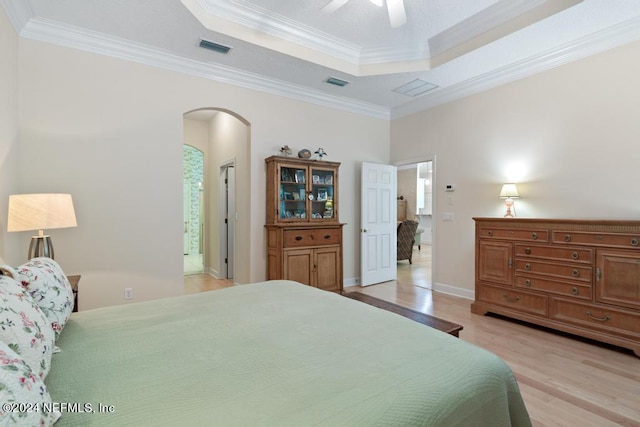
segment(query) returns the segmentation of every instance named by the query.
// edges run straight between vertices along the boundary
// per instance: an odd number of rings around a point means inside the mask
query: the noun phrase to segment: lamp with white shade
[[[513,208],[515,198],[520,198],[517,189],[516,184],[512,183],[505,183],[502,187],[499,197],[505,199],[505,203],[507,210],[504,216],[505,217],[511,218],[515,216],[511,211],[512,206]]]
[[[50,236],[44,234],[44,230],[61,228],[76,227],[77,223],[71,194],[62,194],[48,193],[46,194],[22,194],[9,196],[8,221],[7,232],[13,232],[38,230],[38,235],[32,237],[27,258],[42,257],[54,258],[54,251]]]

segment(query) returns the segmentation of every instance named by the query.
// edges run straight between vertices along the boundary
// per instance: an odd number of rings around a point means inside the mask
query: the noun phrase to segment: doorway
[[[247,283],[251,281],[251,236],[250,217],[252,200],[250,186],[250,123],[232,111],[216,108],[203,108],[183,113],[183,143],[196,148],[204,154],[204,176],[202,188],[202,220],[200,224],[202,232],[202,250],[203,268],[200,275],[190,275],[189,279],[206,280],[227,280],[232,277],[234,283]]]
[[[235,263],[234,256],[235,228],[236,219],[235,186],[235,161],[230,161],[220,168],[220,181],[221,188],[219,193],[220,197],[219,205],[221,209],[220,217],[224,219],[220,223],[220,254],[221,258],[220,263],[222,267],[221,272],[222,278],[229,279],[233,279],[234,275],[234,267]]]
[[[184,274],[201,274],[204,270],[203,254],[204,244],[204,200],[203,196],[204,170],[204,153],[198,149],[189,145],[183,144],[183,210],[184,232],[183,243],[184,265]]]
[[[411,281],[414,285],[432,290],[433,264],[433,241],[435,220],[433,222],[433,194],[435,173],[434,172],[435,160],[432,156],[427,158],[396,163],[398,169],[397,182],[397,194],[398,198],[402,197],[405,202],[407,219],[417,220],[418,224],[412,256],[412,265],[405,261],[397,262],[397,274],[398,280]]]

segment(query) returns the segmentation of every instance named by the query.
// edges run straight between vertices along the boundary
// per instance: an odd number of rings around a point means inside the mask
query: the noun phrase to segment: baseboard
[[[467,299],[471,300],[475,300],[475,291],[461,288],[441,283],[434,282],[432,286],[433,291],[447,294]]]

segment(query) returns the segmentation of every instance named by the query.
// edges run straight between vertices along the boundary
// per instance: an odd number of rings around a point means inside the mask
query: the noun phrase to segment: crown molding
[[[540,54],[528,58],[449,87],[437,89],[429,92],[429,95],[398,107],[393,108],[391,112],[391,119],[397,118],[412,114],[488,90],[568,63],[636,41],[640,40],[640,18],[633,18],[618,25],[587,36]]]
[[[39,18],[33,18],[33,14],[26,1],[0,0],[17,33],[22,37],[122,59],[164,69],[209,79],[236,86],[382,119],[393,119],[412,114],[491,89],[495,87],[593,55],[640,39],[640,18],[634,18],[620,24],[540,54],[446,88],[439,88],[406,104],[391,109],[377,105],[347,98],[327,95],[319,91],[277,80],[229,67],[186,59],[163,50]]]
[[[217,81],[232,85],[311,103],[384,119],[390,119],[390,109],[388,108],[347,98],[328,95],[316,90],[222,65],[192,60],[178,56],[164,50],[95,32],[40,18],[33,18],[25,25],[20,33],[22,37],[107,56]]]
[[[20,35],[22,28],[35,16],[28,2],[23,0],[0,0],[0,5],[5,9],[6,13],[16,32]]]

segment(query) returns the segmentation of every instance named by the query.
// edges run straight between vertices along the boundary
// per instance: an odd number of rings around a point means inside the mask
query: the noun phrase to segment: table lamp
[[[505,183],[502,187],[499,197],[505,199],[505,203],[507,210],[504,216],[505,217],[511,218],[515,216],[511,211],[511,209],[514,204],[514,199],[519,197],[517,189],[516,184],[512,183]]]
[[[77,226],[76,218],[71,194],[20,194],[20,195],[9,195],[8,220],[7,232],[38,230],[38,235],[32,237],[27,258],[44,257],[54,258],[54,251],[50,236],[44,234],[44,229],[52,229],[73,227]]]

